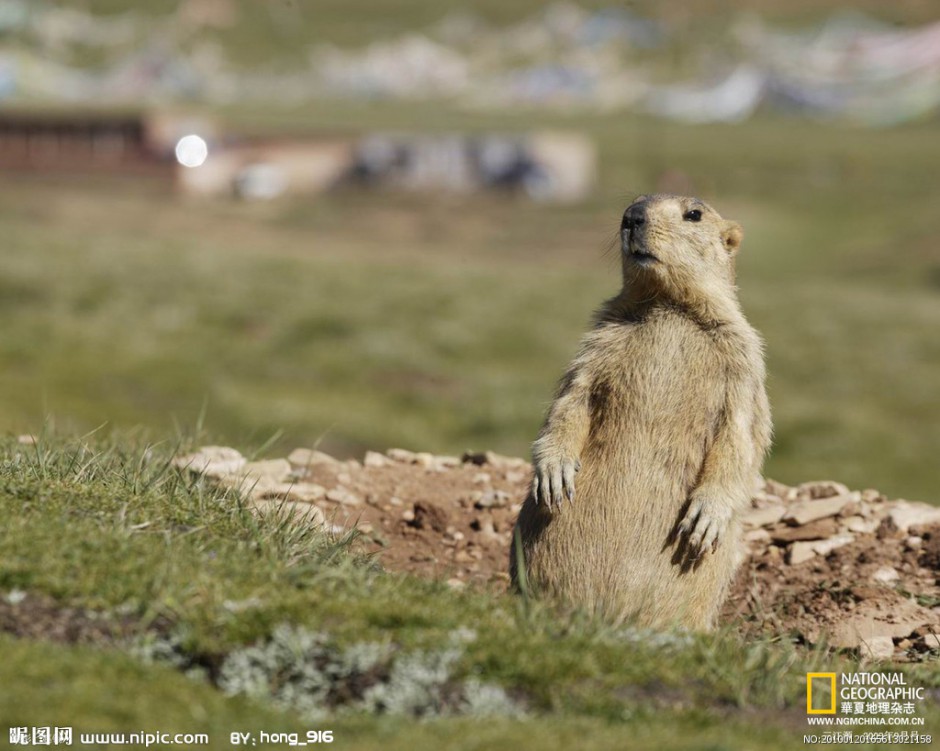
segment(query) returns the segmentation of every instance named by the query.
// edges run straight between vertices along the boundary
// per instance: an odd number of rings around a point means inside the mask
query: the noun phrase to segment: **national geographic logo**
[[[806,673],[806,711],[808,715],[835,714],[837,698],[836,679],[836,672],[828,673]]]

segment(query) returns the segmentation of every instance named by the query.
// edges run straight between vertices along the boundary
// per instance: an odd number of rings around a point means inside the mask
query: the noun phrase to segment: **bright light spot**
[[[175,155],[178,162],[182,165],[189,168],[193,168],[201,166],[206,160],[208,155],[208,145],[202,137],[193,134],[182,137],[177,143],[175,149]]]

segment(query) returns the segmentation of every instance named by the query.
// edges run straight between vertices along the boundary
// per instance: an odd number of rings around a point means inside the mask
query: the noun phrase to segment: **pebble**
[[[899,573],[895,568],[888,566],[882,566],[875,571],[871,576],[871,579],[882,584],[891,584],[898,581],[900,577]]]
[[[314,449],[304,448],[297,448],[288,455],[287,460],[293,467],[300,468],[305,468],[319,464],[334,464],[338,463],[336,459],[325,453]]]
[[[871,659],[883,659],[892,657],[894,653],[895,649],[893,641],[890,636],[874,636],[860,643],[859,649],[862,656]]]
[[[377,452],[371,451],[367,451],[364,456],[363,463],[365,467],[380,468],[386,467],[390,464],[389,460],[383,455]]]

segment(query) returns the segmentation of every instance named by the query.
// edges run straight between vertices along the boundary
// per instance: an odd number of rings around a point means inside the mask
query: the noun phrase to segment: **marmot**
[[[746,508],[772,434],[761,339],[745,319],[735,294],[734,259],[742,239],[742,229],[700,200],[670,194],[638,197],[625,211],[621,225],[623,289],[602,305],[562,381],[533,448],[534,478],[514,531],[510,570],[514,582],[617,621],[630,620],[652,627],[680,626],[700,631],[712,628],[740,558],[740,512]],[[525,584],[517,569],[520,560],[525,568]]]

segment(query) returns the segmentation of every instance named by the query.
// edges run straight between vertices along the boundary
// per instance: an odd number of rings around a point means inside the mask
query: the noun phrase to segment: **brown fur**
[[[513,581],[521,584],[516,560],[524,560],[527,584],[534,590],[615,620],[634,619],[645,625],[711,629],[740,559],[740,513],[746,506],[770,441],[771,427],[761,340],[741,313],[734,284],[734,258],[742,237],[741,228],[696,199],[660,195],[640,197],[627,211],[622,229],[623,290],[600,308],[563,380],[533,449],[534,480],[517,522],[510,567]]]

